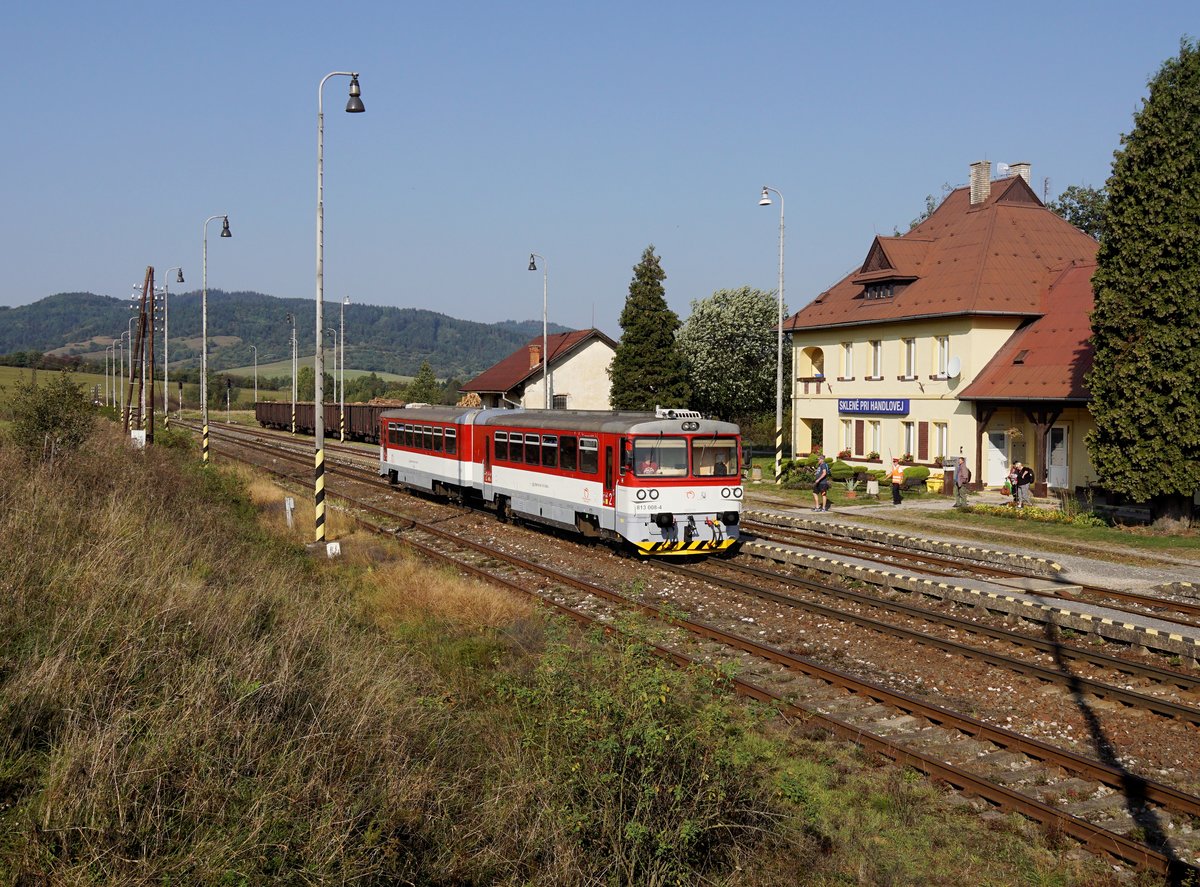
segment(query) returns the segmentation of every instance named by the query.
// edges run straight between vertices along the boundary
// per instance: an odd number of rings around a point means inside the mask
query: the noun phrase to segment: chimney
[[[970,179],[970,204],[974,206],[984,203],[990,194],[991,161],[984,160],[975,162],[970,165],[971,172]]]
[[[1031,169],[1031,164],[1028,162],[1017,162],[1010,165],[1011,174],[1020,176],[1028,184],[1030,183]]]
[[[535,344],[529,345],[529,368],[531,369],[537,367],[541,364],[541,345]]]

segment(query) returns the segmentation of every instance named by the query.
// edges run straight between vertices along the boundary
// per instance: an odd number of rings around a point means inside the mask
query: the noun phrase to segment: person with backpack
[[[959,508],[964,508],[968,506],[966,491],[967,486],[971,480],[971,472],[966,463],[964,456],[959,456],[954,475],[955,497],[955,502],[954,507]]]
[[[1034,470],[1018,461],[1015,466],[1017,470],[1016,484],[1017,496],[1017,508],[1023,508],[1027,506],[1032,506],[1032,502],[1030,492],[1030,487],[1035,479]]]
[[[830,471],[825,455],[820,454],[815,472],[813,489],[814,503],[814,511],[821,512],[829,512],[829,508],[827,496],[831,478]]]

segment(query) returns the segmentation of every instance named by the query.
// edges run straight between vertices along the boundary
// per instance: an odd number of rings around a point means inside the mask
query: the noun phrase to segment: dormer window
[[[863,296],[867,299],[884,299],[894,297],[896,288],[894,283],[888,282],[884,283],[875,283],[867,285]]]
[[[1024,364],[1026,356],[1028,355],[1028,350],[1021,350],[1015,357],[1013,360],[1013,364],[1017,365]]]

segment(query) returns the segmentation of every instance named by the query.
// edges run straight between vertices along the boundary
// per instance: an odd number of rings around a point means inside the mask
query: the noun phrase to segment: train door
[[[613,446],[609,444],[605,448],[604,476],[603,481],[603,506],[608,507],[615,507],[615,475],[616,471]]]
[[[483,497],[485,501],[490,502],[494,500],[492,470],[492,434],[484,432],[483,437],[482,468],[483,475],[482,480]]]

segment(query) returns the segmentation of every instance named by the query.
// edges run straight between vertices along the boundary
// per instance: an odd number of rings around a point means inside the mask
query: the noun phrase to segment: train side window
[[[578,464],[577,456],[578,450],[578,443],[576,438],[572,436],[561,436],[559,444],[559,463],[562,470],[573,471],[577,470]]]
[[[542,438],[542,445],[541,462],[544,467],[557,467],[558,462],[557,458],[558,452],[558,435],[544,435]]]
[[[399,443],[399,428],[397,425],[389,423],[387,437],[389,446],[397,446]]]
[[[540,440],[539,435],[533,434],[525,434],[525,461],[527,464],[536,465],[540,463]]]
[[[498,461],[508,461],[509,457],[508,440],[508,432],[495,432],[494,437],[494,458]]]
[[[437,453],[441,453],[443,449],[443,429],[440,427],[432,429],[432,450]]]
[[[433,449],[433,429],[429,425],[422,428],[423,436],[423,449],[429,451]]]
[[[598,439],[585,437],[579,439],[579,469],[582,473],[595,475],[599,470],[598,447]]]
[[[445,431],[445,452],[449,455],[456,455],[456,430],[452,428],[447,428]]]
[[[414,446],[413,437],[413,426],[409,424],[404,425],[403,445],[410,448]]]
[[[519,462],[523,461],[524,449],[524,434],[512,432],[509,436],[509,460],[512,462]]]

